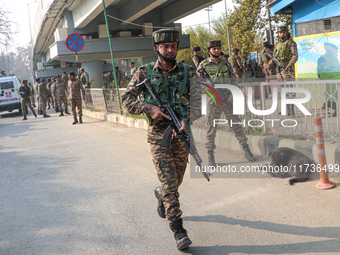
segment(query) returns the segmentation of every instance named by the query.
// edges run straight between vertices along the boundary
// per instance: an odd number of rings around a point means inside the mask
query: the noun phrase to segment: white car
[[[21,97],[18,93],[18,90],[21,85],[17,77],[13,76],[6,76],[4,77],[0,77],[0,112],[6,111],[11,112],[17,109],[21,114]]]

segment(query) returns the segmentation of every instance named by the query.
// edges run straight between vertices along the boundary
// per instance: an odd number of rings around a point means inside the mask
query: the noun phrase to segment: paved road
[[[91,254],[179,254],[167,221],[158,217],[153,189],[158,183],[148,146],[145,131],[119,125],[84,117],[85,124],[72,126],[72,116],[60,117],[51,111],[51,118],[45,119],[39,116],[36,120],[30,114],[27,121],[23,122],[18,114],[1,114],[0,122],[0,254]],[[184,224],[194,245],[183,253],[195,254],[340,254],[339,188],[322,192],[315,188],[316,180],[289,186],[287,179],[261,178],[214,178],[208,183],[204,178],[190,178],[189,170],[180,189]],[[242,155],[225,151],[222,155],[216,155],[217,159],[237,165],[248,164],[243,160]],[[266,159],[259,158],[261,163]],[[339,184],[340,180],[333,180]]]

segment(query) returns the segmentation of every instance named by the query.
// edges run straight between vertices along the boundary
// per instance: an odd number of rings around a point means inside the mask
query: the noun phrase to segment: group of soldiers
[[[154,47],[158,57],[157,61],[141,66],[133,76],[125,92],[122,96],[122,103],[129,113],[138,115],[144,113],[147,118],[149,125],[147,140],[150,145],[152,157],[161,186],[154,190],[158,203],[157,210],[159,217],[168,219],[170,228],[173,232],[178,250],[188,248],[192,243],[188,236],[187,231],[183,228],[182,213],[180,209],[178,188],[182,183],[188,160],[189,153],[181,141],[174,135],[168,149],[162,149],[162,140],[168,126],[168,122],[171,118],[162,111],[143,82],[147,81],[154,87],[161,99],[168,102],[174,110],[182,126],[179,132],[188,129],[190,123],[200,117],[200,113],[190,103],[190,96],[194,97],[200,86],[190,78],[205,78],[209,76],[210,80],[217,81],[221,79],[241,78],[245,70],[238,49],[234,49],[232,55],[228,57],[224,56],[221,51],[221,40],[215,40],[207,42],[208,54],[207,60],[200,56],[200,47],[193,48],[195,54],[193,58],[194,68],[176,60],[179,42],[179,32],[173,29],[162,29],[154,32],[152,36]],[[278,33],[280,41],[276,44],[273,55],[286,65],[285,69],[276,66],[279,79],[286,79],[287,70],[294,72],[294,64],[297,59],[296,43],[288,37],[288,27],[280,27]],[[232,97],[230,96],[228,101],[220,106],[213,105],[212,98],[208,105],[207,123],[208,125],[206,147],[210,166],[215,165],[214,155],[216,130],[211,123],[214,118],[220,118],[221,112],[225,113],[227,119],[231,119],[235,122],[240,122],[237,116],[232,114]],[[245,157],[252,162],[256,160],[249,148],[242,126],[236,124],[231,127],[245,152]],[[273,65],[271,60],[266,64]]]
[[[35,107],[35,97],[36,95],[38,106],[38,115],[43,115],[44,118],[51,116],[46,113],[47,106],[54,108],[56,112],[60,112],[60,116],[64,116],[64,114],[70,114],[68,111],[68,99],[71,104],[72,112],[75,121],[72,124],[78,123],[76,107],[78,110],[79,123],[82,123],[82,99],[85,100],[85,85],[81,75],[79,80],[74,72],[69,72],[67,76],[65,71],[61,76],[57,75],[51,79],[47,79],[47,84],[45,78],[36,78],[36,83],[31,87],[25,79],[19,88],[18,92],[21,97],[21,105],[22,113],[24,117],[23,120],[27,120],[26,105],[31,110],[35,117],[37,117],[33,107]],[[84,69],[81,69],[84,74]]]

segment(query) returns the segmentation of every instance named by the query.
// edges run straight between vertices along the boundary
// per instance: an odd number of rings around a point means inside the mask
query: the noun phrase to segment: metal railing
[[[113,113],[120,113],[119,110],[119,106],[117,94],[116,89],[85,89],[85,108],[91,110],[106,112]],[[121,90],[120,93],[122,93]]]
[[[245,114],[239,117],[247,134],[270,135],[300,139],[310,139],[315,140],[314,117],[318,116],[322,117],[325,141],[340,142],[339,105],[339,97],[338,99],[340,80],[289,81],[283,82],[265,82],[261,80],[258,82],[244,82],[245,78],[243,82],[238,84],[239,88],[242,89],[245,97]],[[281,92],[283,87],[288,88],[303,88],[311,92],[311,99],[306,103],[302,104],[312,115],[306,115],[294,105],[287,105],[287,115],[282,115],[281,102]],[[248,87],[252,87],[252,104],[255,109],[260,110],[267,110],[273,108],[273,96],[273,89],[277,88],[277,105],[274,112],[266,116],[256,115],[249,111],[248,103]],[[207,125],[205,115],[195,122],[193,127],[205,129]],[[295,98],[296,99],[305,97],[305,93],[287,93],[286,98],[289,99]],[[222,125],[218,129],[230,131],[229,125]],[[223,112],[220,119],[225,119]],[[243,121],[246,121],[244,126]]]

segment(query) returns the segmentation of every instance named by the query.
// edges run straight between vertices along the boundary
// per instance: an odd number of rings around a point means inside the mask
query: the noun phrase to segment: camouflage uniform
[[[37,98],[38,109],[38,113],[42,112],[42,105],[41,100],[39,96],[38,89],[39,84],[37,81],[33,86],[34,92]]]
[[[46,88],[47,86],[48,94],[48,99],[47,103],[50,108],[50,103],[52,106],[52,108],[55,108],[54,100],[52,96],[52,86],[53,82],[49,81],[51,82],[48,82]]]
[[[41,101],[40,101],[42,109],[44,115],[46,115],[47,102],[48,98],[48,90],[45,84],[41,82],[41,83],[38,84],[38,95]]]
[[[35,116],[35,112],[31,104],[30,99],[30,88],[27,86],[23,86],[23,85],[19,87],[18,92],[21,96],[21,105],[22,113],[25,117],[26,115],[26,104],[28,107]]]
[[[298,56],[297,45],[295,41],[288,36],[288,27],[279,27],[277,31],[287,31],[287,36],[283,39],[280,38],[278,43],[275,46],[274,52],[274,56],[280,61],[287,67],[288,66],[291,73],[293,77],[286,73],[283,68],[277,65],[276,67],[277,71],[277,77],[278,81],[283,81],[293,79],[295,76],[295,64],[298,60]],[[287,108],[286,113],[288,115],[294,115],[295,106],[292,104],[287,104]],[[288,93],[287,98],[295,98],[296,93]],[[292,87],[296,85],[291,85]]]
[[[231,56],[229,58],[229,63],[230,63],[237,78],[242,78],[245,70],[244,66],[243,66],[241,57],[237,55],[233,52]]]
[[[266,77],[267,76],[274,75],[275,73],[274,65],[269,65],[270,58],[264,54],[265,50],[267,52],[269,52],[267,48],[264,48],[260,53],[260,62],[259,64],[263,71]]]
[[[240,120],[237,116],[233,115],[233,110],[224,104],[223,106],[219,105],[214,105],[213,99],[210,96],[207,101],[208,108],[207,111],[208,112],[207,117],[207,123],[208,131],[207,129],[206,147],[208,151],[212,151],[216,148],[215,144],[215,140],[217,129],[217,127],[213,127],[213,119],[220,119],[223,111],[229,124],[231,119],[233,123],[240,122]],[[204,68],[212,79],[216,79],[216,73],[211,72],[209,67],[219,69],[219,74],[224,74],[224,77],[220,76],[217,78],[230,78],[229,72],[227,68],[225,68],[227,64],[225,60],[220,58],[219,63],[215,64],[212,59],[206,60],[199,64],[198,70]],[[233,124],[231,128],[234,132],[237,139],[240,145],[245,146],[247,143],[247,138],[245,134],[241,125],[237,124]],[[201,78],[205,78],[204,73],[198,72],[197,73]],[[232,78],[236,75],[231,72],[231,76]],[[218,68],[217,66],[221,66],[223,68]]]
[[[81,73],[79,79],[85,87],[86,88],[90,88],[89,81],[89,75],[88,73],[84,71],[85,72]]]
[[[62,82],[58,83],[57,81],[53,83],[52,90],[53,97],[54,97],[60,111],[64,111],[63,110],[62,104],[64,104],[64,108],[67,113],[67,106],[68,108],[67,102],[67,98],[66,94],[67,86]]]
[[[295,64],[298,60],[298,55],[297,46],[296,42],[292,39],[288,39],[287,37],[283,40],[281,40],[275,45],[274,56],[284,64],[285,66],[289,66],[289,70],[295,77]],[[277,76],[278,80],[287,80],[291,78],[284,70],[284,69],[278,66],[277,67]]]
[[[74,80],[69,80],[68,83],[68,92],[69,100],[71,101],[72,111],[74,118],[78,117],[77,116],[76,109],[77,106],[78,110],[78,116],[81,117],[82,117],[82,100],[81,93],[85,98],[85,90],[82,84],[79,80],[75,78]]]
[[[162,187],[163,202],[167,218],[172,221],[181,218],[182,212],[180,209],[178,188],[182,182],[188,160],[188,152],[181,141],[176,138],[172,139],[169,149],[165,150],[161,148],[162,139],[167,126],[165,122],[151,119],[150,114],[152,105],[144,101],[149,99],[148,92],[144,86],[136,88],[135,85],[141,82],[148,76],[146,66],[141,66],[131,80],[122,98],[122,103],[129,113],[138,115],[144,112],[148,118],[149,125],[147,140],[151,147],[151,151],[159,180],[160,180]],[[163,70],[158,60],[154,63],[150,63],[150,69],[155,70],[158,74],[150,77],[162,82],[163,86],[158,85],[159,89],[165,89],[164,95],[170,97],[178,102],[178,91],[179,85],[185,75],[183,67],[185,64],[177,61],[175,65],[170,71]],[[193,70],[189,67],[186,89],[181,99],[183,107],[186,107],[186,115],[189,116],[189,99],[190,79],[194,74]],[[143,100],[139,100],[138,95],[143,94]],[[183,119],[182,115],[176,112],[179,119]],[[175,100],[173,97],[172,91],[176,92]],[[156,85],[153,84],[157,92]]]
[[[65,75],[63,74],[61,78],[61,82],[65,84],[68,84],[68,80],[69,80],[67,75]]]
[[[196,71],[199,65],[204,59],[205,58],[199,55],[194,55],[192,59],[193,64],[194,64],[195,69]]]

